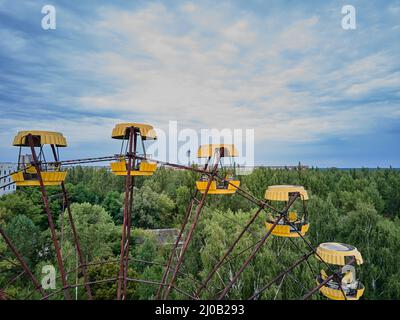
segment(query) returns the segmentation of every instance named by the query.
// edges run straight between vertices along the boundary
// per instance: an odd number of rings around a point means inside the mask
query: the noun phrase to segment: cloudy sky
[[[400,166],[400,1],[394,1],[189,1],[83,1],[0,0],[0,161],[14,161],[18,151],[11,146],[13,136],[20,129],[61,130],[68,139],[70,147],[62,152],[67,159],[115,154],[120,146],[109,137],[115,123],[122,121],[146,122],[166,130],[170,121],[177,121],[179,128],[255,129],[255,163],[270,165],[303,163],[316,166],[359,167]],[[57,30],[43,30],[41,9],[46,3],[56,7]],[[356,8],[356,30],[344,30],[341,26],[341,9],[347,3]]]

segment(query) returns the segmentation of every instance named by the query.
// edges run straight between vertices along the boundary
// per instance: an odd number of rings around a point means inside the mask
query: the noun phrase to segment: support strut
[[[25,272],[28,275],[32,282],[36,290],[45,298],[46,294],[41,285],[36,278],[24,260],[22,256],[1,227],[0,225],[0,233],[5,241],[8,248],[12,251],[14,255],[17,259]]]
[[[124,299],[126,298],[127,292],[127,288],[128,282],[127,284],[129,261],[129,254],[131,235],[132,215],[133,200],[134,184],[134,177],[132,177],[132,180],[130,192],[130,198],[129,211],[128,218],[127,237],[127,241],[125,257],[124,273],[123,294]],[[135,143],[136,145],[136,141],[135,139]]]
[[[50,228],[52,241],[56,252],[57,261],[61,276],[61,279],[63,287],[63,293],[66,300],[71,300],[71,298],[67,281],[60,248],[57,238],[52,212],[50,208],[45,186],[42,178],[40,165],[36,154],[34,140],[32,134],[28,134],[27,138],[32,153],[33,163],[37,173],[39,183],[43,201],[47,215],[49,227]]]
[[[217,157],[216,155],[215,163],[210,176],[208,178],[208,182],[206,188],[198,205],[196,211],[193,222],[190,228],[187,236],[183,245],[178,261],[176,265],[171,279],[169,284],[166,289],[165,296],[164,294],[164,299],[167,299],[178,273],[180,267],[182,263],[190,241],[193,235],[193,233],[196,227],[203,207],[211,185],[218,168],[218,164],[220,156],[219,153]]]
[[[323,286],[331,280],[335,278],[339,278],[339,274],[341,270],[342,269],[335,271],[334,273],[329,276],[317,286],[310,291],[306,294],[304,295],[302,299],[305,300],[309,299],[309,298]],[[353,257],[347,264],[347,265],[351,265],[355,262],[355,258]],[[344,294],[345,299],[347,299],[345,294],[344,293],[342,288],[342,294]]]
[[[72,232],[74,242],[77,254],[81,267],[84,279],[85,286],[87,293],[88,299],[92,301],[92,295],[90,286],[88,283],[89,281],[85,264],[86,264],[82,254],[81,248],[78,235],[76,229],[71,210],[70,205],[69,197],[64,182],[61,182],[61,187],[63,195],[64,202],[68,213],[68,217]],[[51,145],[53,155],[56,162],[59,162],[58,156],[54,145]]]
[[[255,220],[263,209],[265,205],[261,205],[260,207],[248,222],[239,235],[226,251],[223,256],[207,276],[203,283],[200,285],[196,292],[195,296],[198,298],[202,291],[207,285],[213,276],[218,270],[222,265],[225,260],[228,256],[233,250],[242,237],[247,231],[251,225]]]
[[[293,204],[299,195],[299,193],[295,193],[291,198],[287,206],[281,213],[274,222],[272,226],[263,237],[255,248],[251,254],[246,260],[242,266],[232,279],[228,285],[225,288],[218,298],[218,300],[222,300],[230,290],[239,277],[261,248],[267,239],[281,219],[287,214],[287,212]]]
[[[131,192],[134,186],[133,187],[131,172],[134,168],[134,164],[136,152],[136,135],[134,127],[128,128],[129,132],[129,145],[127,169],[127,173],[125,185],[125,190],[124,213],[122,235],[121,239],[120,260],[120,266],[118,278],[117,296],[117,300],[124,300],[126,297],[126,288],[127,284],[126,280],[129,262],[129,249],[131,218]]]
[[[278,281],[290,272],[304,261],[305,261],[315,252],[311,251],[310,252],[306,254],[294,263],[288,268],[275,277],[268,283],[254,293],[248,300],[254,300],[261,294],[270,287],[270,286]]]
[[[198,192],[197,188],[193,196],[192,200],[188,206],[185,213],[184,220],[176,240],[174,244],[174,246],[171,252],[168,260],[167,265],[164,271],[160,286],[158,288],[156,295],[156,300],[159,300],[161,296],[164,286],[163,284],[165,284],[168,277],[171,269],[171,265],[177,248],[178,247],[189,219],[194,206],[194,203],[198,193]]]

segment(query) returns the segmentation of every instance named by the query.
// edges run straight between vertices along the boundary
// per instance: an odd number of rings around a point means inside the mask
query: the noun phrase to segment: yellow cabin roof
[[[206,145],[202,145],[198,148],[197,157],[200,158],[206,158],[214,156],[216,150],[223,148],[223,154],[219,155],[222,157],[236,157],[238,156],[238,152],[234,145],[232,144],[208,144]]]
[[[300,198],[303,200],[308,200],[308,194],[306,190],[305,190],[303,186],[287,185],[272,185],[274,186],[269,186],[265,192],[265,198],[266,200],[275,201],[289,201],[289,195],[290,193],[299,192],[300,194]]]
[[[329,264],[340,265],[346,265],[346,261],[345,257],[355,257],[357,264],[363,264],[363,259],[360,252],[353,246],[341,243],[327,242],[328,243],[323,243],[319,245],[316,251],[318,255],[317,258],[321,260],[318,256],[319,255],[322,259],[324,261]]]
[[[36,131],[20,131],[15,137],[13,143],[14,146],[29,146],[27,137],[30,133],[34,138],[34,143],[36,147],[47,144],[54,145],[58,147],[67,147],[67,142],[65,138],[62,134],[58,132],[44,131],[40,131],[34,130]]]
[[[137,123],[120,123],[115,126],[112,132],[112,138],[117,139],[128,139],[129,137],[127,133],[127,129],[131,127],[135,127],[135,128],[139,129],[141,137],[143,140],[156,139],[156,134],[154,129],[153,126],[145,124]]]

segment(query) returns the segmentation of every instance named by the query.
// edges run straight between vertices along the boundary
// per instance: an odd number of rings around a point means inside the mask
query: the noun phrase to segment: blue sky
[[[177,121],[180,128],[238,128],[255,130],[255,163],[268,165],[305,163],[316,166],[359,167],[400,166],[400,1],[392,1],[154,1],[22,1],[0,0],[0,161],[14,161],[18,151],[10,145],[17,130],[37,129],[62,131],[69,140],[69,148],[63,150],[63,157],[68,159],[115,154],[120,147],[110,139],[110,132],[115,123],[122,121],[145,122],[166,129],[170,120]],[[46,31],[41,28],[41,7],[47,4],[54,5],[57,11],[57,29]],[[356,7],[357,29],[345,31],[341,26],[341,9],[346,3]]]

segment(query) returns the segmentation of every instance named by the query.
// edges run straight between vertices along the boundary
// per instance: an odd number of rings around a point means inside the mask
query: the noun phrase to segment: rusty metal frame
[[[316,249],[310,244],[296,227],[294,224],[285,217],[284,217],[286,222],[290,225],[295,229],[296,233],[298,233],[301,238],[306,244],[314,253],[319,259],[319,260],[323,262],[328,269],[332,272],[332,266],[325,262],[322,258],[318,253]],[[344,291],[342,286],[340,282],[338,282],[339,287],[342,292],[343,295],[345,300],[347,300],[347,298]],[[337,273],[334,277],[338,277]],[[335,273],[337,272],[333,271],[335,275]],[[353,262],[349,263],[352,264]]]
[[[162,284],[165,284],[168,277],[171,269],[171,265],[177,249],[182,238],[184,231],[189,220],[191,215],[198,192],[197,188],[186,210],[183,222],[181,226],[181,228],[174,244],[173,248],[170,253],[166,268],[165,268],[159,288],[157,290],[156,296],[156,300],[159,300],[162,294],[164,287]]]
[[[127,282],[131,282],[140,283],[158,286],[158,285],[167,286],[167,284],[164,284],[156,281],[150,280],[131,278],[127,277]],[[117,278],[119,277],[113,277],[115,278],[111,278],[94,281],[91,281],[87,284],[91,284],[90,285],[103,283],[114,282],[119,279]],[[175,286],[172,286],[173,289],[182,294],[192,299],[196,299],[192,295],[179,288]],[[48,299],[50,297],[61,292],[63,290],[61,289],[54,292],[51,292],[41,299],[42,300]],[[80,287],[86,284],[74,284],[69,287],[73,288]]]
[[[317,286],[304,295],[302,299],[305,300],[309,299],[309,298],[323,286],[331,280],[335,278],[338,278],[340,281],[339,273],[341,272],[342,268],[340,268],[340,269],[334,272],[323,281]],[[355,262],[355,258],[353,256],[351,259],[346,265],[351,265]],[[345,299],[347,300],[347,298],[341,285],[339,281],[339,286]]]
[[[313,253],[315,252],[311,251],[310,252],[304,255],[298,260],[295,262],[288,268],[287,269],[276,276],[269,282],[260,289],[255,292],[248,300],[254,300],[261,294],[270,287],[270,286],[278,281],[293,270],[294,269],[303,262],[307,260]]]
[[[168,286],[167,287],[164,295],[164,299],[167,299],[170,293],[172,287],[177,277],[178,272],[183,262],[184,257],[189,245],[189,243],[192,238],[194,231],[196,227],[203,207],[205,202],[212,182],[214,178],[217,173],[220,156],[219,152],[215,158],[215,162],[210,175],[208,179],[208,183],[199,203],[197,206],[193,221],[191,225],[180,253],[179,258],[176,264],[175,268]],[[210,157],[209,160],[210,162]]]
[[[257,245],[250,255],[243,264],[242,266],[232,279],[228,285],[224,288],[223,292],[219,295],[218,300],[222,300],[230,290],[233,285],[237,280],[242,273],[253,259],[258,252],[261,248],[276,226],[279,222],[287,213],[287,212],[299,196],[299,192],[295,192],[289,201],[287,206],[286,207],[280,214],[276,219],[271,227],[266,233]]]
[[[32,134],[28,134],[27,137],[29,146],[32,152],[33,164],[36,170],[37,174],[43,201],[47,215],[49,227],[50,228],[52,241],[56,252],[57,261],[61,276],[61,280],[63,287],[63,293],[66,300],[71,300],[68,283],[66,279],[65,271],[62,259],[62,255],[58,241],[55,227],[53,219],[53,215],[50,207],[46,189],[44,185],[42,177],[41,172],[40,164],[37,157],[33,138]]]
[[[231,281],[224,289],[218,299],[223,299],[237,280],[240,275],[259,251],[275,227],[282,218],[286,220],[287,211],[297,198],[299,194],[295,194],[294,199],[290,199],[287,208],[281,211],[273,207],[264,201],[259,200],[250,193],[234,185],[229,181],[224,178],[219,176],[217,171],[218,160],[214,171],[208,171],[192,167],[156,160],[150,160],[157,163],[179,169],[187,170],[208,175],[208,185],[200,201],[193,197],[192,201],[187,210],[181,229],[170,256],[164,272],[162,281],[158,283],[157,298],[161,297],[163,288],[166,287],[163,298],[167,299],[171,289],[178,289],[173,285],[176,279],[183,261],[185,254],[202,210],[212,181],[216,179],[222,180],[230,184],[237,189],[239,195],[250,201],[259,207],[257,211],[248,222],[238,237],[227,250],[224,255],[218,263],[207,276],[205,281],[198,288],[193,299],[198,299],[203,289],[207,289],[207,284],[220,267],[226,263],[226,259],[232,251],[238,242],[262,210],[269,209],[279,214],[273,225],[263,237],[263,238],[252,246],[257,245],[255,248]],[[118,281],[117,299],[126,299],[126,287],[129,280],[128,276],[129,250],[133,195],[134,185],[134,178],[129,174],[136,159],[149,160],[136,154],[136,137],[135,128],[131,126],[129,139],[130,143],[130,152],[126,154],[128,175],[127,176],[125,186],[125,198],[123,232],[121,242],[120,271],[118,277],[114,279]],[[195,199],[197,202],[197,207],[194,219],[190,227],[176,265],[172,266],[173,257],[180,242],[194,206]],[[39,181],[41,185],[42,196],[50,224],[48,205],[48,200],[40,173],[40,164],[37,159],[35,151],[33,146],[34,165],[38,173]],[[55,161],[60,164],[65,163],[66,165],[84,163],[115,160],[117,156],[107,156],[109,157],[81,159],[62,161]],[[64,291],[64,295],[68,294],[66,289],[77,286],[69,285],[63,283],[63,288],[59,291]],[[171,279],[167,285],[166,281],[173,266],[175,268]],[[315,252],[310,243],[300,235],[309,247]],[[60,267],[61,275],[61,279],[65,278],[65,273]],[[91,283],[85,278],[84,284],[78,286],[87,285]],[[79,267],[88,266],[82,260]],[[279,280],[283,273],[274,278]],[[30,142],[33,138],[28,139],[32,150],[32,145]],[[134,143],[134,152],[132,149],[132,143]],[[52,238],[54,243],[54,237],[52,231]],[[338,276],[336,273],[330,277]],[[306,258],[300,261],[307,261]],[[56,260],[59,262],[58,255]],[[297,266],[300,262],[294,264]],[[317,292],[318,288],[313,290]]]
[[[232,243],[226,251],[222,257],[206,277],[206,278],[196,291],[195,295],[198,299],[203,290],[207,285],[213,276],[218,270],[222,265],[225,260],[232,251],[243,236],[247,231],[251,225],[259,215],[262,210],[263,210],[265,206],[263,204],[253,215],[246,225],[245,226],[237,238]]]
[[[12,252],[19,262],[25,273],[28,275],[32,282],[36,290],[44,297],[46,294],[42,286],[31,271],[22,256],[18,250],[14,245],[1,226],[0,227],[0,233],[2,236],[8,247]]]
[[[129,150],[127,156],[128,160],[127,167],[127,174],[125,182],[125,189],[124,212],[121,241],[120,256],[120,267],[118,276],[117,295],[117,300],[126,300],[127,284],[127,276],[129,264],[129,250],[132,206],[134,184],[134,180],[131,175],[131,172],[134,168],[136,157],[136,150],[137,134],[134,127],[131,127],[126,130],[129,130]]]
[[[61,186],[64,203],[67,210],[69,222],[71,227],[73,239],[78,257],[81,267],[82,272],[84,279],[86,292],[89,300],[92,300],[92,294],[90,286],[88,283],[88,277],[84,259],[82,253],[78,235],[76,229],[70,206],[69,197],[64,182],[61,182]],[[58,154],[54,145],[51,145],[51,147],[54,159],[59,164],[59,159]]]

